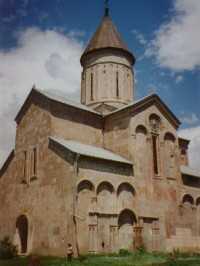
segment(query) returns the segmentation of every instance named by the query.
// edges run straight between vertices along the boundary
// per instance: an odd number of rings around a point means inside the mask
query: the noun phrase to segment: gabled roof
[[[47,99],[64,104],[81,110],[96,114],[97,115],[101,116],[99,113],[94,110],[90,108],[85,105],[83,105],[80,103],[72,101],[67,98],[67,96],[60,94],[62,93],[57,93],[54,91],[46,91],[38,89],[37,90],[34,86],[29,94],[24,103],[17,114],[15,120],[17,122],[21,116],[24,110],[26,105],[34,94],[38,94],[43,96]]]
[[[155,103],[160,106],[160,107],[165,113],[169,118],[176,128],[181,124],[179,120],[178,119],[167,106],[161,99],[158,95],[154,94],[149,95],[143,98],[124,106],[107,114],[102,114],[83,104],[69,100],[66,96],[61,94],[62,93],[57,93],[50,91],[44,91],[39,89],[33,88],[32,89],[24,103],[18,113],[15,119],[16,122],[18,122],[27,105],[31,98],[34,94],[38,94],[43,96],[47,99],[67,105],[80,110],[92,113],[100,117],[108,117],[121,112],[125,111],[129,109],[134,112],[135,111],[140,109],[144,107]]]
[[[108,117],[119,113],[129,109],[133,112],[138,110],[146,106],[148,106],[152,104],[157,104],[165,113],[171,121],[175,125],[176,129],[181,123],[177,117],[174,114],[168,107],[161,99],[157,94],[152,94],[143,98],[131,103],[116,110],[105,115],[105,117]]]
[[[200,178],[200,171],[199,171],[195,169],[190,168],[192,167],[186,166],[181,166],[181,173],[184,175],[192,176],[195,177]]]
[[[70,140],[66,140],[55,137],[50,137],[50,139],[68,150],[74,153],[88,157],[100,159],[105,160],[122,163],[131,165],[134,164],[130,161],[112,152],[105,149],[90,145],[80,143],[80,142]]]
[[[135,62],[135,58],[131,52],[129,50],[127,46],[122,39],[120,35],[112,21],[111,17],[109,15],[105,15],[102,20],[100,24],[85,50],[81,58],[81,64],[83,60],[83,59],[87,54],[101,49],[112,48],[117,49],[123,51],[128,54],[131,58],[133,63]]]
[[[34,89],[38,92],[44,96],[46,96],[48,99],[62,103],[76,108],[87,111],[97,114],[100,114],[87,106],[82,104],[68,99],[67,96],[60,94],[54,91],[45,91],[37,89]]]

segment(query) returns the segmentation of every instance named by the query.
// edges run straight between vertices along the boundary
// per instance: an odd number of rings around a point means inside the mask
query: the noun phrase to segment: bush
[[[81,263],[82,262],[86,261],[88,257],[86,256],[88,255],[79,255],[78,259]]]
[[[137,251],[140,255],[148,253],[145,246],[144,245],[140,247],[137,249]]]
[[[13,258],[17,256],[17,247],[11,243],[11,240],[10,242],[9,237],[5,237],[4,239],[0,241],[0,259],[9,259]]]
[[[29,256],[28,259],[28,266],[40,266],[41,265],[40,261],[40,257],[36,255],[34,255],[33,254]]]
[[[119,251],[119,255],[122,256],[129,256],[131,254],[128,250],[124,249],[120,249]]]

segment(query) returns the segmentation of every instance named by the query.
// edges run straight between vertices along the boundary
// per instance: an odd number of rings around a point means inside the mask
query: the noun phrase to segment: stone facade
[[[200,174],[190,169],[188,163],[188,149],[189,141],[179,137],[177,132],[180,122],[157,95],[150,95],[136,102],[133,101],[133,58],[120,43],[118,37],[113,37],[113,49],[100,48],[95,41],[96,49],[86,54],[82,60],[83,72],[81,101],[84,105],[71,103],[66,99],[51,95],[33,88],[16,118],[17,127],[15,147],[0,171],[0,239],[8,235],[18,247],[21,254],[32,253],[61,256],[66,254],[67,243],[72,243],[76,255],[81,253],[116,252],[123,248],[132,250],[143,245],[150,251],[155,250],[171,251],[176,248],[184,250],[199,250],[200,240]],[[91,72],[94,72],[93,98],[91,102]],[[116,70],[119,75],[119,95],[116,94]]]
[[[96,51],[95,55],[90,55],[84,65],[82,76],[82,95],[81,102],[92,107],[96,107],[103,102],[112,106],[117,107],[123,106],[133,100],[133,86],[134,88],[133,79],[134,81],[132,66],[129,60],[124,56],[122,56],[122,53],[117,51],[113,53],[113,51],[109,51],[97,52]]]

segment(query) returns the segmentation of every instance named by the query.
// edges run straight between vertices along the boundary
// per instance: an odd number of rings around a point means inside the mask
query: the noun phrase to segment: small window
[[[155,114],[152,114],[152,116],[151,114],[149,118],[151,129],[153,132],[158,132],[160,127],[161,120],[159,116]]]
[[[24,151],[23,154],[23,174],[22,183],[25,184],[27,183],[27,151]]]
[[[85,75],[83,71],[81,74],[81,75],[83,82],[85,79]]]
[[[93,82],[94,76],[93,78],[93,73],[91,73],[91,101],[95,100],[94,99],[93,88]]]
[[[118,99],[119,96],[119,73],[117,70],[116,75],[116,95]]]
[[[35,147],[33,150],[33,175],[36,176],[37,172],[37,150]]]
[[[152,141],[153,157],[153,161],[154,171],[155,175],[158,175],[159,174],[158,165],[158,160],[157,145],[157,138],[159,138],[155,135],[152,135]]]

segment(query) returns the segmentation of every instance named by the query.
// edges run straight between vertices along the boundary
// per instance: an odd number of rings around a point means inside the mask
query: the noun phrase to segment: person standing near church
[[[73,248],[71,244],[69,243],[68,242],[67,253],[67,259],[70,263],[71,262],[73,255]]]

